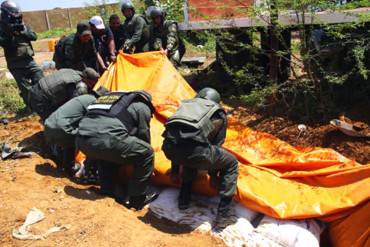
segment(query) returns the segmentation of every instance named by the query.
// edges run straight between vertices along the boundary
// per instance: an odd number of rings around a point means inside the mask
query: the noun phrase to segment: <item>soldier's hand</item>
[[[162,54],[167,56],[168,54],[167,48],[165,51],[162,47],[160,50],[160,51]]]
[[[111,62],[114,62],[112,63],[116,62],[117,58],[115,55],[110,55],[110,58]]]

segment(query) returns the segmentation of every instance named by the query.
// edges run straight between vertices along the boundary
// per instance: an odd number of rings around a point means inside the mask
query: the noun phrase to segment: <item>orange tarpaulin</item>
[[[247,128],[231,118],[229,124],[226,142],[224,146],[238,157],[240,164],[237,193],[235,199],[248,208],[255,210],[276,218],[286,219],[319,218],[330,221],[346,216],[355,210],[356,206],[369,200],[370,192],[370,165],[361,165],[344,157],[332,149],[314,148],[298,149],[282,141],[271,135]],[[194,97],[195,93],[166,57],[158,52],[131,55],[120,53],[116,64],[111,65],[99,81],[95,88],[102,86],[113,91],[120,90],[134,90],[143,89],[151,93],[156,110],[156,114],[151,123],[152,145],[155,151],[155,171],[154,182],[163,185],[172,185],[168,176],[170,164],[161,150],[162,141],[163,125],[166,119],[174,113],[182,100]],[[194,187],[195,191],[206,194],[212,195],[216,193],[208,184],[207,175],[201,174]]]

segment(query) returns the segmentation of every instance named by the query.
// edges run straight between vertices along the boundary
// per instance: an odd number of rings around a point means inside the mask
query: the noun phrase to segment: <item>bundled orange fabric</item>
[[[245,206],[273,217],[284,219],[320,218],[328,221],[332,221],[345,216],[354,211],[356,206],[369,200],[370,192],[370,165],[361,165],[348,159],[331,149],[315,148],[298,149],[282,141],[271,135],[249,129],[233,119],[229,119],[229,127],[224,147],[236,155],[240,163],[240,168],[237,193],[235,199]],[[123,90],[134,90],[143,89],[151,93],[156,111],[155,118],[151,121],[152,145],[155,151],[155,174],[154,181],[159,184],[172,186],[168,174],[171,165],[161,150],[163,140],[161,136],[164,130],[163,122],[174,113],[182,100],[195,97],[195,93],[166,57],[158,52],[129,55],[120,53],[117,62],[108,69],[99,81],[96,88],[103,86],[112,91]],[[194,187],[195,191],[213,196],[217,192],[209,186],[207,175],[201,173]]]

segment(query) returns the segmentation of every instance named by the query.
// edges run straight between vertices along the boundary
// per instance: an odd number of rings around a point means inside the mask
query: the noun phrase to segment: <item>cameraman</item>
[[[30,87],[38,82],[43,77],[43,73],[39,66],[35,62],[33,58],[34,52],[31,42],[37,39],[36,33],[32,31],[30,27],[24,25],[21,11],[18,5],[12,1],[4,1],[0,7],[1,11],[0,32],[0,46],[4,47],[4,52],[8,68],[15,79],[20,90],[20,94],[26,104],[28,104],[28,91]]]

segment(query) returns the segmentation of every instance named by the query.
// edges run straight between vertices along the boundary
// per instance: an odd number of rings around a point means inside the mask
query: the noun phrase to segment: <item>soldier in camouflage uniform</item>
[[[88,158],[100,160],[99,175],[101,186],[101,193],[107,195],[115,197],[116,200],[129,208],[141,209],[147,204],[157,198],[158,194],[149,192],[148,190],[151,176],[154,168],[154,153],[150,143],[150,120],[154,112],[154,108],[151,102],[151,95],[144,91],[135,91],[131,92],[113,92],[98,98],[96,102],[92,104],[88,107],[88,112],[84,118],[80,121],[76,143],[79,150],[86,154]],[[117,189],[121,187],[113,182],[114,175],[117,174],[121,165],[130,165],[131,163],[134,167],[133,177],[129,182],[127,195],[123,196],[116,193]]]
[[[165,20],[165,12],[161,8],[157,7],[152,9],[150,14],[152,19],[152,23],[150,26],[150,50],[157,51],[164,51],[173,64],[176,66],[180,65],[180,61],[185,53],[185,47],[182,41],[179,37],[178,32],[178,26],[176,22],[169,20]]]
[[[20,94],[26,104],[28,104],[28,91],[30,87],[38,82],[43,77],[43,73],[39,66],[35,62],[33,58],[34,52],[31,42],[36,40],[37,36],[35,32],[33,32],[29,26],[24,25],[22,18],[22,14],[18,5],[11,1],[4,1],[1,5],[0,39],[0,44],[4,49],[5,56],[8,68],[15,79],[20,90]]]
[[[61,39],[56,46],[54,55],[53,60],[55,61],[57,69],[68,68],[76,70],[82,71],[87,68],[91,68],[98,71],[98,56],[100,56],[96,48],[94,40],[92,36],[92,32],[89,23],[82,22],[77,25],[77,32],[66,37]]]
[[[90,93],[98,79],[99,75],[96,71],[90,68],[87,68],[82,72],[70,69],[62,69],[52,74],[41,79],[38,84],[34,85],[30,91],[29,98],[31,108],[44,120],[53,112],[56,110],[62,105],[72,98],[77,96]]]
[[[220,96],[216,90],[209,88],[205,88],[199,92],[195,99],[183,101],[176,113],[168,119],[165,125],[165,132],[162,134],[165,139],[162,148],[167,158],[172,161],[171,177],[174,182],[180,182],[181,166],[182,168],[182,181],[178,204],[179,209],[184,210],[190,206],[191,197],[192,181],[196,178],[198,170],[208,170],[211,177],[211,185],[218,188],[221,198],[218,208],[216,223],[228,217],[233,196],[236,190],[238,171],[238,163],[236,157],[226,150],[222,148],[226,135],[227,125],[227,120],[225,112],[219,104],[220,100]],[[219,178],[221,182],[218,186],[217,183]]]
[[[122,48],[124,52],[129,53],[137,53],[149,51],[149,47],[148,43],[149,39],[149,29],[148,22],[144,16],[135,14],[135,8],[131,2],[127,1],[122,3],[121,8],[122,14],[126,17],[125,21],[123,25],[124,35],[124,43]]]
[[[75,137],[77,133],[78,127],[80,121],[87,111],[87,107],[97,99],[93,95],[85,94],[76,97],[70,100],[59,108],[54,112],[46,119],[45,124],[44,135],[48,144],[55,148],[59,151],[57,155],[61,162],[61,167],[68,175],[72,175],[72,168],[74,161],[76,151],[75,144]]]

